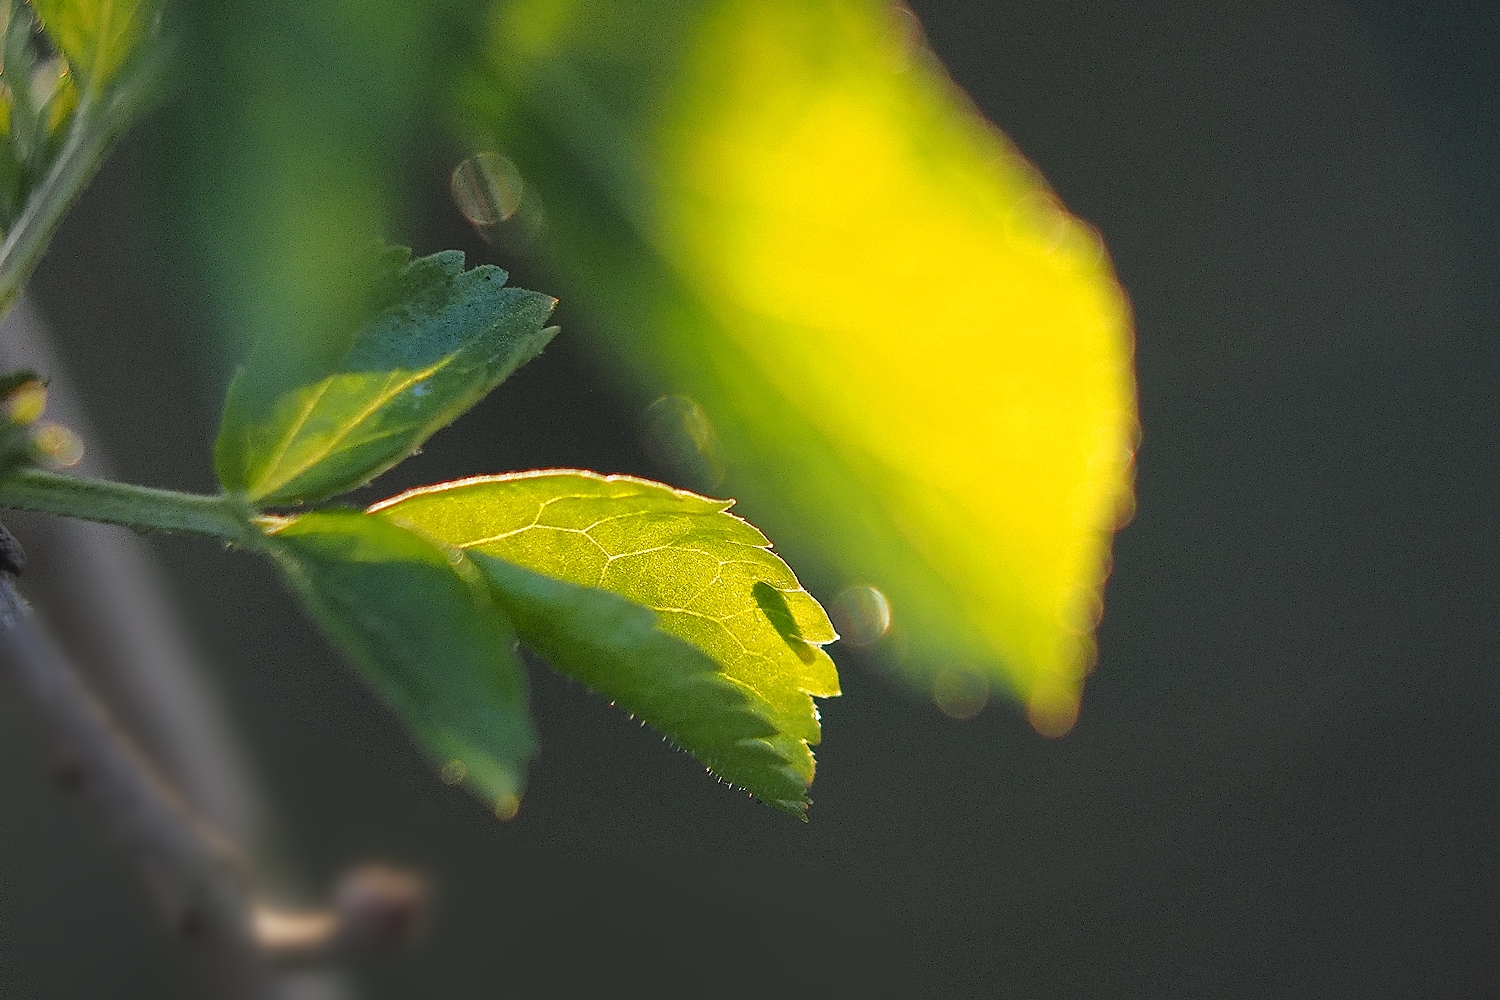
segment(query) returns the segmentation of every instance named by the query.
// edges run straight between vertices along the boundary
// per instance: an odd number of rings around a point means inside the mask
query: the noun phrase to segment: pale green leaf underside
[[[217,472],[224,487],[266,506],[315,501],[358,487],[411,454],[424,440],[475,404],[516,369],[537,355],[556,331],[542,327],[556,302],[546,295],[505,287],[506,272],[488,265],[463,272],[463,254],[451,251],[409,262],[395,274],[384,305],[360,326],[347,350],[329,365],[295,374],[284,387],[283,358],[253,357],[231,386],[215,454]]]
[[[309,513],[280,525],[274,536],[273,553],[316,618],[361,671],[364,678],[404,720],[433,761],[505,812],[512,812],[524,786],[526,766],[536,747],[528,706],[527,687],[514,636],[503,615],[497,614],[481,577],[467,561],[453,562],[445,550],[389,521],[348,510]]]
[[[836,670],[821,646],[837,638],[825,614],[757,529],[726,511],[733,501],[712,500],[644,480],[568,469],[470,479],[414,491],[370,508],[376,513],[472,554],[526,643],[544,654],[553,664],[638,715],[720,774],[771,804],[801,812],[814,767],[810,746],[820,739],[818,715],[812,698],[839,694]],[[601,590],[649,611],[650,621],[613,602]]]

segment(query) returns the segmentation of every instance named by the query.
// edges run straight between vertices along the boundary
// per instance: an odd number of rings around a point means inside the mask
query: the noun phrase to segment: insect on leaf
[[[370,301],[356,330],[329,350],[296,358],[277,344],[255,351],[230,388],[215,452],[216,469],[224,489],[243,493],[254,503],[270,505],[315,501],[358,487],[407,457],[431,435],[470,408],[519,367],[536,356],[557,331],[543,326],[556,301],[545,295],[505,286],[507,273],[488,264],[464,272],[462,252],[450,251],[406,262],[404,250],[386,250],[371,262]]]
[[[505,617],[494,606],[478,571],[466,560],[451,560],[449,552],[383,518],[341,510],[310,513],[282,523],[275,531],[271,551],[315,617],[360,670],[363,677],[403,719],[447,780],[464,782],[506,817],[516,810],[535,743],[523,667],[516,654],[516,638]]]
[[[475,561],[524,642],[544,655],[556,669],[576,678],[658,729],[721,776],[774,806],[801,815],[815,765],[809,748],[821,735],[813,698],[839,694],[836,670],[821,646],[837,638],[827,617],[756,528],[727,512],[732,501],[713,500],[647,481],[566,469],[469,479],[413,491],[370,508],[372,512],[463,550]]]

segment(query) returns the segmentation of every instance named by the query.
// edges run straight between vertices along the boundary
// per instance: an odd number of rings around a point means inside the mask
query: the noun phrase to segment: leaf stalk
[[[0,507],[45,513],[131,527],[140,530],[181,531],[223,538],[250,548],[261,548],[265,537],[252,520],[257,512],[242,498],[228,494],[213,496],[185,493],[28,468],[15,471],[0,480]]]

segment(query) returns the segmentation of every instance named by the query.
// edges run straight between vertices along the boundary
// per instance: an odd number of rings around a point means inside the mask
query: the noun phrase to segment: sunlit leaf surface
[[[545,471],[465,480],[414,491],[371,508],[374,512],[467,552],[480,567],[523,639],[550,662],[654,726],[726,779],[781,808],[801,814],[814,771],[810,745],[819,741],[818,714],[811,697],[839,694],[836,670],[821,646],[836,638],[827,617],[755,527],[726,512],[732,502],[713,500],[638,479],[573,471]]]
[[[535,741],[527,703],[527,687],[513,632],[494,607],[476,569],[465,561],[453,562],[446,551],[384,519],[348,510],[311,513],[284,523],[274,535],[273,553],[315,616],[359,668],[364,678],[396,710],[449,782],[465,782],[507,818],[516,811]]]
[[[254,503],[283,504],[320,499],[359,486],[411,454],[432,433],[451,422],[542,349],[556,329],[543,327],[555,301],[538,293],[505,287],[506,272],[488,265],[464,272],[462,254],[453,250],[405,263],[404,252],[386,253],[378,263],[391,273],[378,277],[369,314],[336,356],[295,358],[275,343],[255,352],[231,387],[215,453],[218,474],[226,490],[244,492]]]
[[[66,57],[72,70],[95,90],[103,87],[117,72],[129,56],[155,11],[156,5],[148,0],[30,0],[48,34]]]
[[[724,486],[820,587],[875,586],[888,602],[890,633],[879,647],[923,684],[976,673],[999,681],[1023,700],[1037,729],[1055,735],[1071,727],[1092,653],[1112,530],[1129,507],[1135,417],[1129,309],[1096,233],[1066,212],[1038,174],[970,105],[923,46],[911,17],[893,5],[841,0],[678,3],[509,1],[496,5],[488,66],[469,93],[473,119],[518,166],[539,203],[546,245],[571,297],[584,303],[610,335],[608,344],[652,389],[690,396],[715,427],[729,474]]]

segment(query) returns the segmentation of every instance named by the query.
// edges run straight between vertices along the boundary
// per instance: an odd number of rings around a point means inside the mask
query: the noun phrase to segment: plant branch
[[[28,468],[17,470],[0,479],[0,507],[40,512],[149,530],[182,531],[220,537],[255,549],[263,543],[263,537],[251,520],[255,513],[230,495],[210,496],[165,490]]]
[[[218,994],[253,1000],[282,996],[271,973],[276,963],[302,960],[339,949],[388,949],[405,943],[423,925],[428,901],[425,879],[404,870],[376,864],[355,868],[344,876],[328,908],[286,911],[257,899],[247,863],[237,846],[196,813],[117,726],[96,696],[34,619],[14,584],[18,547],[0,525],[0,569],[0,666],[15,677],[58,746],[58,778],[93,801],[114,835],[165,910],[173,929],[197,946],[200,957],[212,965]]]
[[[239,956],[237,980],[253,982],[262,963],[255,950],[251,905],[243,863],[231,844],[195,816],[176,793],[114,725],[96,698],[33,619],[9,572],[0,572],[0,661],[17,680],[54,736],[63,756],[59,775],[94,801],[142,875],[168,911],[174,926],[183,933],[211,944],[220,962],[226,953]]]

